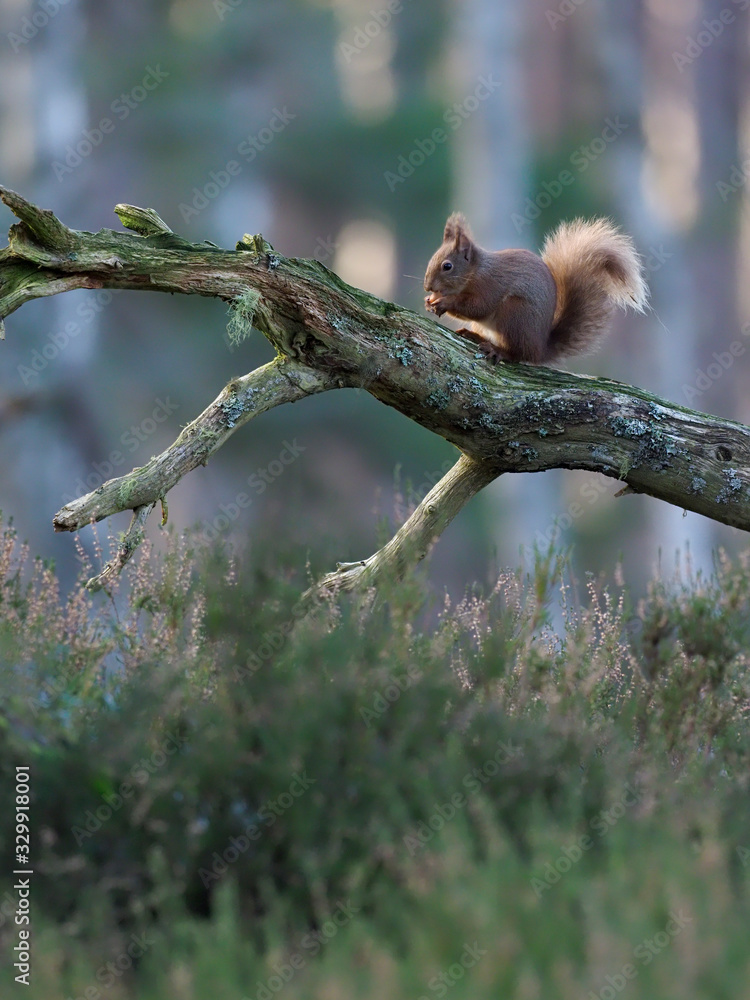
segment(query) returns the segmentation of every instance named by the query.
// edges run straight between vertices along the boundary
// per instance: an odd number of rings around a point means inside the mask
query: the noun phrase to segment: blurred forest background
[[[621,316],[603,351],[573,367],[640,386],[680,403],[750,424],[750,231],[745,174],[750,171],[749,0],[276,0],[95,0],[0,0],[0,179],[77,229],[120,228],[112,209],[118,201],[153,207],[182,236],[230,247],[246,232],[261,232],[285,255],[318,257],[352,283],[421,311],[423,274],[449,210],[464,210],[483,246],[538,248],[546,231],[564,218],[605,213],[632,234],[646,262],[654,309],[645,317]],[[230,379],[271,359],[271,348],[259,334],[233,349],[227,339],[225,308],[217,301],[163,295],[82,291],[32,303],[10,318],[0,356],[0,506],[37,553],[54,558],[64,581],[73,582],[76,556],[70,537],[53,535],[50,518],[63,503],[159,453]],[[396,518],[409,482],[420,496],[455,459],[455,448],[359,391],[345,390],[274,410],[235,436],[205,468],[195,471],[170,494],[171,521],[179,527],[196,525],[237,545],[276,534],[303,552],[322,543],[339,559],[363,558],[377,547],[379,519]],[[473,502],[445,535],[431,560],[430,577],[440,587],[487,579],[496,565],[517,564],[519,548],[555,538],[573,545],[576,569],[611,572],[622,553],[626,578],[638,591],[660,558],[671,568],[677,549],[708,569],[717,545],[733,551],[745,544],[738,532],[639,495],[615,501],[616,483],[578,472],[503,477]],[[242,490],[254,501],[235,518],[222,517]],[[2,232],[15,220],[0,207]]]

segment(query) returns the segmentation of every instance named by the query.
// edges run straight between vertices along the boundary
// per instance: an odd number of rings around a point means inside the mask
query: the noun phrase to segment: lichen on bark
[[[324,578],[322,591],[377,585],[379,572],[401,572],[420,557],[469,497],[503,472],[539,472],[554,468],[590,470],[625,483],[619,495],[641,492],[744,530],[750,530],[750,428],[665,401],[637,387],[545,368],[505,363],[492,367],[469,343],[429,318],[351,286],[320,262],[282,256],[261,235],[243,236],[234,251],[188,241],[173,233],[154,210],[118,204],[116,212],[131,232],[78,232],[9,190],[0,187],[0,197],[20,220],[10,230],[8,247],[0,250],[0,322],[31,299],[79,288],[154,290],[216,297],[230,304],[235,335],[244,335],[251,326],[265,336],[278,352],[275,361],[229,383],[213,402],[181,432],[172,446],[140,468],[63,507],[53,518],[55,530],[74,530],[128,508],[135,511],[133,533],[112,573],[119,570],[135,548],[147,513],[181,478],[212,455],[240,427],[269,408],[315,393],[343,387],[358,387],[455,445],[460,454],[457,463],[382,552]]]

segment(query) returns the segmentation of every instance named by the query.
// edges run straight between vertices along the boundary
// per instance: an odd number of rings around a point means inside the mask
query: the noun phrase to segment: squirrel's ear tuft
[[[453,243],[458,247],[463,243],[471,240],[470,232],[464,215],[460,213],[453,213],[446,222],[443,241]]]

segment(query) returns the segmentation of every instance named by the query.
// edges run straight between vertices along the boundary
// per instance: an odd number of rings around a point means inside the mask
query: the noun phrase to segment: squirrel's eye
[[[445,260],[442,264],[442,270],[444,271],[448,271],[452,269],[453,265],[451,261],[447,260]]]

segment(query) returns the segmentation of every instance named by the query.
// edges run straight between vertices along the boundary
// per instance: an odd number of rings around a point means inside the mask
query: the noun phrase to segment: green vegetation
[[[12,812],[16,765],[29,765],[32,790],[32,978],[24,996],[154,1000],[308,998],[497,1000],[501,998],[733,998],[744,996],[749,976],[750,829],[748,696],[750,651],[750,561],[718,564],[715,579],[657,582],[635,609],[620,588],[591,581],[578,593],[560,556],[540,554],[532,571],[502,575],[493,591],[435,604],[417,576],[379,596],[366,613],[352,605],[309,621],[295,620],[295,604],[307,580],[295,567],[270,570],[258,552],[245,565],[175,540],[164,558],[143,552],[130,572],[128,594],[60,597],[54,571],[38,563],[29,574],[25,554],[7,529],[0,539],[0,794],[6,816]],[[0,990],[14,996],[13,944],[13,823],[2,825]]]

